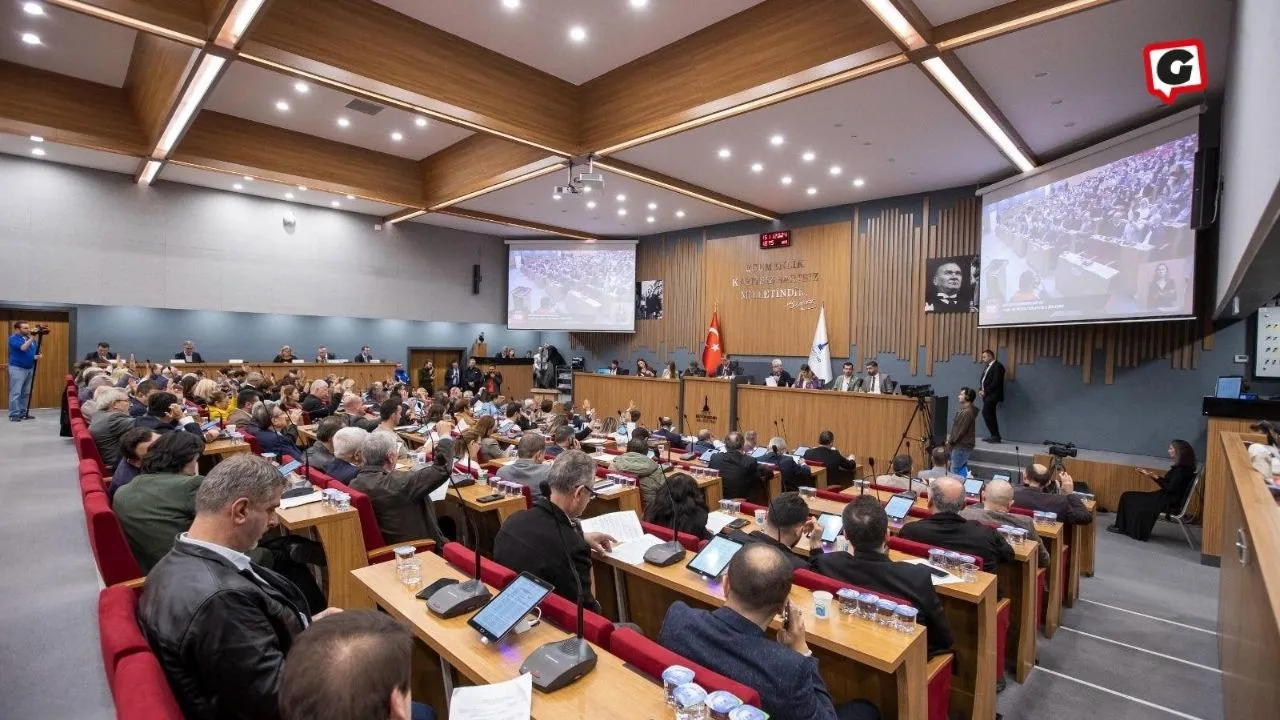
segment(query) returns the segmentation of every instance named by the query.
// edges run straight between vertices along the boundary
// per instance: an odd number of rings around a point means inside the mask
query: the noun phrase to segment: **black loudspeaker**
[[[949,410],[949,403],[950,397],[946,395],[938,395],[933,398],[932,434],[935,444],[939,445],[945,443],[948,434],[951,417]]]
[[[473,264],[472,289],[473,295],[478,295],[480,292],[480,283],[482,278],[479,264]]]
[[[1194,181],[1190,225],[1193,230],[1204,230],[1216,221],[1219,190],[1220,150],[1216,147],[1201,147],[1195,156]]]

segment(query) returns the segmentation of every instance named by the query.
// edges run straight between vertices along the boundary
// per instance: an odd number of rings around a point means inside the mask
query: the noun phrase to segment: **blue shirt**
[[[407,371],[403,369],[398,369],[394,371],[394,377],[397,382],[408,384],[409,382],[409,376]]]
[[[21,347],[28,339],[17,333],[13,333],[9,339],[9,355],[8,364],[15,367],[23,369],[32,369],[34,365],[36,350],[36,344],[33,337],[31,340],[31,344],[27,350],[22,350]]]

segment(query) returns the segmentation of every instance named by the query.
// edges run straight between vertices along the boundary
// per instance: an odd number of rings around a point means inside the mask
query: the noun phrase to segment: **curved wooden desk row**
[[[925,418],[916,412],[917,400],[911,397],[769,387],[761,385],[737,385],[721,378],[688,378],[669,380],[577,373],[574,378],[574,405],[581,408],[585,400],[601,412],[612,414],[633,404],[643,412],[642,422],[655,428],[659,416],[670,416],[683,433],[690,436],[705,428],[721,438],[731,429],[755,430],[763,444],[776,434],[784,437],[792,448],[816,445],[819,432],[829,430],[835,435],[835,446],[845,453],[855,452],[861,467],[867,457],[878,457],[885,468],[896,451],[912,454],[917,468],[928,467],[923,447],[916,439],[926,432]],[[908,442],[902,443],[903,432],[907,430]],[[925,405],[932,410],[931,399]]]
[[[376,381],[385,381],[392,378],[395,368],[395,362],[371,363],[267,363],[247,362],[235,365],[225,363],[207,363],[177,364],[172,367],[185,372],[199,370],[208,372],[239,368],[252,372],[258,372],[269,378],[273,377],[278,379],[290,371],[297,373],[301,379],[308,383],[318,379],[323,379],[331,373],[355,381],[355,389],[361,391]],[[299,391],[305,391],[306,387],[299,387]],[[411,371],[410,376],[412,381],[413,375]]]

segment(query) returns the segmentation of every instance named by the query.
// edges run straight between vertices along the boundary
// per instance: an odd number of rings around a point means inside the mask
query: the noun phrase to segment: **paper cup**
[[[813,593],[814,607],[814,614],[816,619],[821,620],[828,619],[833,598],[832,593],[820,590]]]

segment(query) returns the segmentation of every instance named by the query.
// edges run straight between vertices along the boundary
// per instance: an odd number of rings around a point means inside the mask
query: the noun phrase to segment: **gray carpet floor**
[[[1062,628],[1052,640],[1038,640],[1039,665],[1022,686],[1010,679],[1006,690],[998,696],[998,711],[1008,720],[1156,720],[1172,718],[1221,720],[1222,712],[1216,629],[1219,571],[1198,564],[1198,551],[1188,548],[1178,527],[1161,523],[1150,543],[1141,543],[1102,531],[1114,516],[1099,517],[1096,576],[1081,580],[1081,602],[1064,611]],[[102,669],[95,606],[101,583],[87,542],[71,441],[57,436],[57,412],[40,410],[37,421],[0,424],[0,471],[0,489],[12,508],[0,528],[0,572],[5,592],[0,594],[0,718],[7,720],[109,720],[115,713]]]

